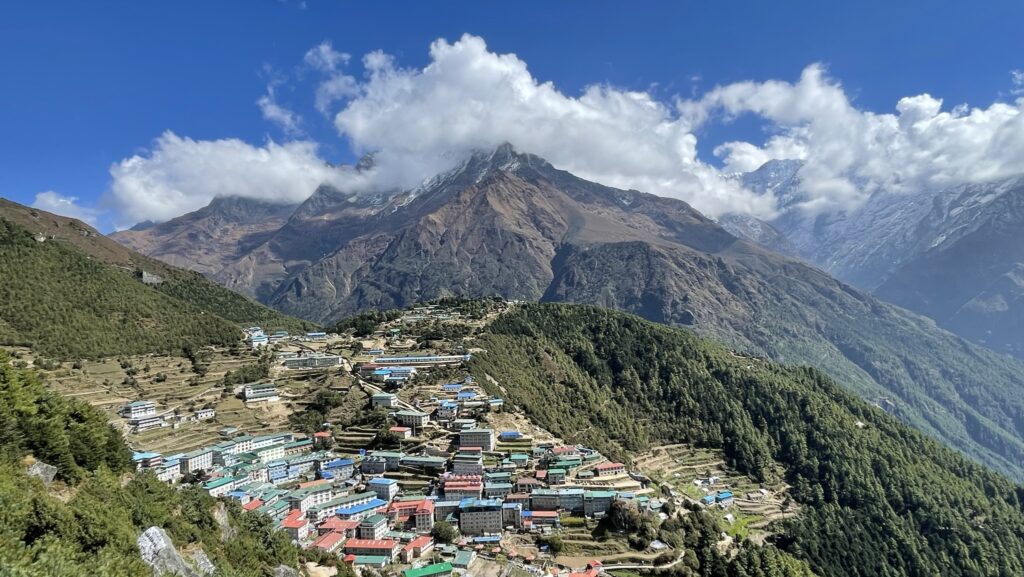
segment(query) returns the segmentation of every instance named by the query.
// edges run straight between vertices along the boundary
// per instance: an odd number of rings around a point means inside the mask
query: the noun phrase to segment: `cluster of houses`
[[[346,457],[332,452],[332,432],[324,431],[305,437],[286,432],[257,436],[235,435],[236,429],[222,430],[223,441],[187,453],[165,456],[147,451],[134,454],[137,469],[152,470],[162,481],[199,483],[213,497],[237,501],[243,508],[265,514],[297,544],[334,554],[357,566],[383,567],[393,563],[421,565],[423,558],[443,557],[444,561],[406,571],[406,577],[431,577],[467,567],[477,548],[499,544],[505,531],[545,533],[560,526],[561,514],[599,518],[606,514],[616,499],[631,499],[643,507],[662,506],[643,495],[601,487],[630,476],[624,464],[608,462],[600,453],[585,447],[534,443],[519,431],[497,431],[479,426],[475,419],[459,418],[464,402],[475,402],[476,397],[454,398],[474,387],[470,378],[456,385],[441,385],[439,395],[452,397],[454,411],[438,405],[432,412],[394,410],[391,415],[400,424],[391,431],[408,439],[432,422],[448,428],[454,441],[452,452],[421,450],[415,454],[375,449]],[[441,520],[458,528],[463,540],[454,546],[435,543],[430,533]],[[374,405],[393,407],[393,393],[387,399],[374,397]],[[429,484],[409,483],[409,478],[430,479]]]
[[[136,434],[150,429],[167,426],[175,426],[183,421],[199,421],[213,419],[216,413],[213,408],[202,408],[197,410],[190,415],[164,414],[159,414],[153,401],[146,400],[137,400],[126,404],[121,407],[118,414],[127,421],[128,429]]]
[[[243,329],[244,338],[246,343],[253,349],[257,349],[285,341],[300,341],[313,342],[326,341],[328,337],[327,333],[323,332],[308,332],[303,335],[291,335],[286,331],[281,330],[268,334],[260,327],[254,326]]]

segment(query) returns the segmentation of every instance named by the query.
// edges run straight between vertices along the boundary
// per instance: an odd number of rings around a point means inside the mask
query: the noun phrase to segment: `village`
[[[410,337],[422,323],[471,323],[456,312],[435,307],[418,307],[360,337],[313,332],[292,336],[282,331],[267,334],[256,326],[245,330],[245,347],[272,360],[271,377],[227,388],[218,403],[193,403],[194,412],[170,411],[152,399],[136,398],[117,407],[116,416],[134,448],[135,467],[168,483],[197,485],[214,498],[236,501],[243,509],[267,516],[298,545],[333,555],[357,568],[388,568],[407,577],[429,577],[459,574],[498,576],[539,574],[593,577],[606,571],[649,568],[681,558],[683,552],[655,540],[638,552],[626,545],[626,535],[595,541],[590,533],[618,502],[629,503],[642,513],[666,518],[687,504],[713,511],[737,530],[723,535],[724,545],[734,538],[755,537],[753,531],[789,514],[781,510],[783,488],[766,489],[725,471],[718,456],[670,445],[620,463],[589,447],[561,441],[506,406],[504,398],[491,394],[465,370],[474,353],[469,339],[447,339],[426,350]],[[296,432],[283,419],[249,421],[226,417],[225,403],[241,404],[236,413],[275,414],[285,403],[300,412],[294,381],[332,382],[355,421],[346,426],[329,417],[312,431]],[[384,419],[382,426],[369,426],[361,418],[373,414]]]

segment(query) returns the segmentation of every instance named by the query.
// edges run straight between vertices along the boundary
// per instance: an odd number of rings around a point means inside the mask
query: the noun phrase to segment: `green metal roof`
[[[453,567],[450,562],[443,562],[430,565],[415,569],[410,569],[403,571],[403,577],[428,577],[452,572]]]

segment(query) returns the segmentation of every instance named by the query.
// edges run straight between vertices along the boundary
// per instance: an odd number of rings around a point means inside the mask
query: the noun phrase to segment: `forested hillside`
[[[40,354],[65,358],[79,358],[180,350],[187,345],[229,344],[240,341],[239,324],[261,323],[265,326],[298,329],[311,325],[287,317],[211,283],[197,273],[175,269],[162,264],[147,268],[112,263],[102,258],[103,254],[59,237],[36,240],[36,234],[11,220],[0,217],[0,344],[30,346]],[[144,284],[142,277],[144,272],[157,277]]]
[[[1000,475],[971,462],[851,395],[817,370],[784,366],[736,355],[685,331],[664,327],[625,314],[589,307],[557,305],[523,305],[493,322],[479,343],[487,352],[475,356],[471,368],[483,383],[488,374],[497,380],[506,399],[520,407],[540,425],[569,440],[590,443],[624,459],[654,443],[683,442],[724,450],[730,465],[760,480],[781,474],[791,486],[794,498],[804,505],[802,515],[782,525],[776,545],[808,563],[817,574],[833,576],[1004,576],[1024,574],[1024,490]]]
[[[123,476],[130,468],[130,454],[121,437],[99,411],[80,401],[63,398],[45,389],[35,372],[12,368],[5,352],[0,353],[0,447],[0,575],[26,577],[84,576],[107,577],[151,577],[154,571],[142,561],[136,541],[140,532],[154,525],[165,529],[177,546],[201,547],[224,577],[247,577],[265,575],[268,569],[283,563],[293,567],[298,563],[298,550],[266,519],[228,504],[227,519],[234,537],[222,539],[222,525],[215,519],[215,501],[197,488],[180,491],[144,473],[127,480]],[[50,488],[24,472],[26,459],[37,459],[59,467],[58,480]]]

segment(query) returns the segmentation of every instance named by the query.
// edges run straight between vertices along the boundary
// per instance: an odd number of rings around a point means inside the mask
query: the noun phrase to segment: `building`
[[[601,463],[594,467],[594,470],[597,477],[610,476],[625,474],[626,468],[624,464],[620,463]]]
[[[151,416],[130,419],[129,422],[132,426],[132,431],[136,433],[151,429],[160,427],[164,425],[164,421],[162,417],[161,417],[155,415]]]
[[[195,412],[193,419],[197,421],[202,420],[206,420],[211,419],[215,417],[215,410],[211,408],[205,408],[199,410]]]
[[[389,427],[389,432],[395,435],[400,439],[407,439],[412,437],[412,431],[409,427],[399,426]]]
[[[429,415],[423,412],[410,410],[401,410],[394,415],[397,422],[401,425],[411,427],[415,430],[421,430],[429,421]]]
[[[375,514],[361,520],[358,529],[358,538],[368,540],[382,540],[389,529],[387,516]]]
[[[376,357],[373,362],[379,365],[414,366],[433,366],[456,365],[471,360],[471,355],[436,355],[416,356]]]
[[[561,484],[565,482],[566,477],[567,473],[565,469],[556,468],[554,469],[547,469],[547,479],[548,483],[552,485],[557,484]]]
[[[356,494],[337,497],[325,503],[310,507],[306,513],[308,518],[312,519],[316,523],[322,522],[342,511],[379,501],[375,493],[371,492],[364,492]],[[358,520],[362,517],[360,517],[351,520]]]
[[[246,402],[270,402],[279,400],[278,392],[275,385],[271,383],[247,385],[243,388],[243,397]]]
[[[227,476],[213,479],[204,484],[203,487],[211,497],[218,498],[227,494],[235,488],[235,481],[233,477]]]
[[[504,502],[502,505],[502,521],[505,527],[521,528],[522,524],[522,517],[523,503],[514,503]]]
[[[469,566],[476,557],[475,551],[471,550],[459,550],[455,555],[454,559],[452,562],[453,567],[464,570],[468,570]]]
[[[258,349],[267,346],[269,343],[269,339],[265,334],[259,333],[261,334],[254,334],[248,337],[247,341],[250,345],[252,349]]]
[[[441,400],[437,410],[437,420],[451,421],[457,418],[459,410],[459,405],[453,401],[447,400]]]
[[[434,542],[432,538],[424,535],[415,538],[402,548],[401,555],[401,561],[404,563],[411,563],[414,559],[422,558],[432,551],[434,547]]]
[[[333,553],[339,549],[342,545],[347,543],[344,534],[337,532],[331,532],[320,536],[311,544],[311,548],[315,548],[325,552],[326,553]]]
[[[397,480],[384,478],[373,478],[367,484],[367,490],[375,493],[379,499],[390,502],[398,493],[399,487]]]
[[[138,400],[140,401],[134,401],[125,405],[120,409],[119,414],[123,417],[130,420],[138,420],[147,417],[156,416],[156,411],[155,404],[151,401]]]
[[[287,532],[292,541],[299,542],[306,540],[310,531],[310,525],[308,519],[304,516],[302,511],[296,510],[292,510],[281,523],[281,528]]]
[[[338,355],[317,354],[302,356],[288,359],[284,359],[284,366],[288,369],[308,369],[327,368],[340,366],[344,363],[342,357]]]
[[[560,501],[558,491],[554,489],[537,489],[532,492],[530,498],[530,509],[537,511],[556,511],[559,507]]]
[[[164,482],[171,483],[175,482],[182,477],[180,459],[167,458],[156,470],[158,479]]]
[[[310,341],[325,341],[327,338],[327,334],[324,332],[308,332],[305,336],[305,340]]]
[[[607,513],[610,509],[612,501],[615,499],[616,495],[615,491],[585,491],[584,496],[584,514],[589,517],[600,517]]]
[[[470,429],[459,432],[459,444],[460,448],[469,447],[479,447],[484,451],[492,451],[494,446],[494,437],[492,429]]]
[[[159,468],[163,463],[163,458],[160,453],[152,452],[133,452],[132,458],[137,470],[141,470],[155,468]]]
[[[481,453],[473,453],[460,451],[452,458],[452,470],[453,474],[461,476],[472,475],[479,476],[483,474],[484,470],[483,459]]]
[[[452,475],[443,479],[442,483],[444,495],[446,500],[460,501],[464,499],[479,499],[482,494],[483,485],[481,476],[475,475]]]
[[[513,485],[511,483],[503,482],[490,482],[484,484],[484,497],[489,499],[498,498],[503,498],[512,492]]]
[[[413,530],[419,533],[428,533],[433,529],[435,518],[435,502],[427,499],[408,501],[393,501],[388,508],[388,514],[395,527],[408,530]]]
[[[381,407],[392,408],[398,406],[398,400],[397,395],[390,393],[378,393],[371,396],[371,407],[374,408]]]
[[[389,561],[395,558],[398,552],[399,544],[397,541],[388,539],[375,540],[357,539],[350,539],[345,544],[344,549],[345,553],[360,556],[375,556],[386,557]]]
[[[331,501],[334,497],[334,492],[332,487],[328,482],[324,484],[309,486],[292,491],[287,498],[290,508],[304,513],[315,506],[322,505]]]
[[[402,572],[402,577],[450,577],[453,570],[453,565],[449,562],[442,562],[433,564],[418,568],[414,568],[408,569]]]
[[[213,451],[208,448],[204,448],[193,451],[182,456],[180,460],[182,473],[186,474],[195,472],[204,471],[211,469],[213,465]]]
[[[518,493],[530,493],[536,489],[542,488],[545,484],[535,478],[522,476],[517,478],[514,484],[514,491]]]
[[[460,505],[459,516],[459,527],[461,532],[466,535],[496,534],[502,532],[503,520],[501,502],[497,500],[469,499]]]

